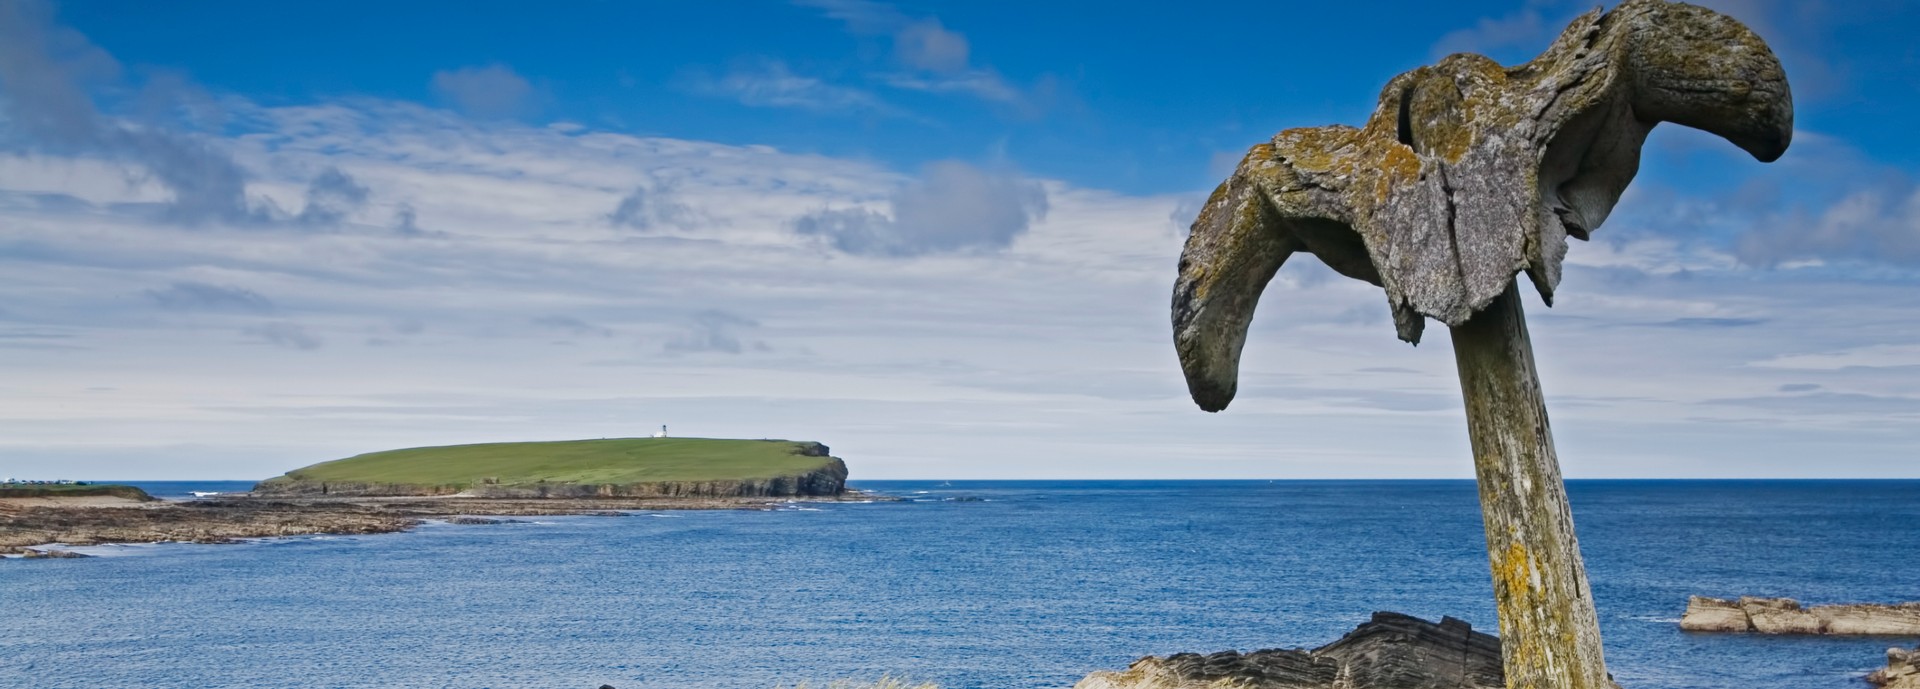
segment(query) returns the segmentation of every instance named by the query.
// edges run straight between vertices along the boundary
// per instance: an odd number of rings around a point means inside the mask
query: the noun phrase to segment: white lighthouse
[[[668,437],[667,426],[663,424],[660,428],[661,429],[652,435],[653,438],[664,438]]]

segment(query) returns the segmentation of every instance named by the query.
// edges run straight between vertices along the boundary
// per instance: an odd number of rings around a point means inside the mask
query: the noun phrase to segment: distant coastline
[[[225,543],[250,538],[329,534],[366,534],[405,531],[427,520],[546,515],[624,515],[635,510],[767,510],[789,501],[870,501],[882,498],[846,488],[848,468],[821,443],[787,441],[638,438],[605,440],[453,446],[373,453],[307,467],[254,485],[252,492],[210,495],[197,500],[161,501],[132,486],[34,485],[0,492],[0,555],[35,557],[72,555],[61,546],[165,542]]]

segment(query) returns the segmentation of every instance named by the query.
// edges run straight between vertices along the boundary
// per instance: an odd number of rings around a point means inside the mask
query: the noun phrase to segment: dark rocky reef
[[[241,538],[289,536],[312,534],[359,534],[393,532],[412,527],[419,520],[412,516],[349,504],[305,505],[274,501],[204,500],[113,508],[71,507],[35,507],[0,509],[0,550],[54,543],[77,545],[171,541],[219,543]]]
[[[1841,635],[1920,636],[1920,602],[1892,604],[1857,604],[1804,607],[1791,598],[1742,597],[1736,600],[1692,596],[1680,624],[1682,631],[1810,635]]]
[[[1143,657],[1123,671],[1097,671],[1082,679],[1073,689],[1214,689],[1225,687],[1240,689],[1502,689],[1504,685],[1500,641],[1494,636],[1472,630],[1468,623],[1448,616],[1438,624],[1392,612],[1376,612],[1373,618],[1335,642],[1312,650],[1269,649],[1245,653],[1230,651],[1210,654],[1182,653],[1164,657]]]

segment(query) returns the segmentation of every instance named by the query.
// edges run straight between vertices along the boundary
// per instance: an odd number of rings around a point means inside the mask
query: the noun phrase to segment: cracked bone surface
[[[1173,299],[1176,345],[1195,401],[1208,412],[1224,408],[1233,397],[1241,348],[1260,293],[1284,261],[1294,253],[1310,252],[1339,273],[1383,287],[1401,340],[1418,343],[1426,316],[1456,327],[1494,301],[1521,270],[1550,305],[1570,236],[1582,239],[1601,225],[1638,169],[1641,144],[1657,122],[1672,122],[1718,134],[1764,162],[1784,153],[1792,132],[1792,102],[1785,74],[1767,44],[1738,21],[1704,8],[1661,0],[1628,0],[1609,12],[1593,11],[1576,19],[1540,57],[1508,68],[1480,55],[1457,54],[1397,76],[1386,84],[1372,117],[1360,128],[1338,125],[1285,130],[1252,150],[1205,204],[1184,249]]]
[[[1338,272],[1383,287],[1401,339],[1417,343],[1427,317],[1448,325],[1463,393],[1500,627],[1503,674],[1509,689],[1604,689],[1615,686],[1606,672],[1597,614],[1577,542],[1515,276],[1523,270],[1550,304],[1569,236],[1584,239],[1605,220],[1638,169],[1640,147],[1656,123],[1673,122],[1718,134],[1764,162],[1782,156],[1792,137],[1791,97],[1782,67],[1763,41],[1737,21],[1703,8],[1660,0],[1627,0],[1611,11],[1580,16],[1538,59],[1507,69],[1480,55],[1454,55],[1391,79],[1366,126],[1291,129],[1254,148],[1202,209],[1181,256],[1172,304],[1175,344],[1193,399],[1206,411],[1223,410],[1234,397],[1240,355],[1256,303],[1279,267],[1294,253],[1309,252]]]

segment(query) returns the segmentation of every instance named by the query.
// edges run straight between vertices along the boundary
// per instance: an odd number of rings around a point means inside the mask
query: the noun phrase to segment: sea
[[[265,539],[230,545],[162,544],[90,547],[91,559],[0,561],[0,687],[58,688],[401,687],[590,689],[791,687],[888,676],[955,689],[1066,689],[1091,670],[1121,668],[1142,655],[1320,646],[1385,610],[1497,629],[1475,486],[1469,481],[1051,481],[1025,482],[857,481],[854,485],[904,500],[860,504],[794,502],[773,511],[634,512],[629,516],[539,517],[497,526],[432,523],[407,533]],[[1820,638],[1681,633],[1676,626],[1690,594],[1791,596],[1808,603],[1920,601],[1920,481],[1574,481],[1568,484],[1612,673],[1628,689],[1861,689],[1888,647],[1920,644],[1917,638]],[[247,489],[246,482],[136,483],[165,498]]]

